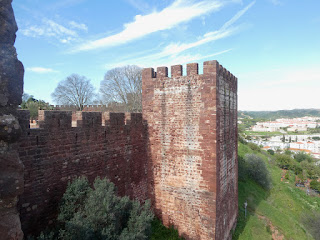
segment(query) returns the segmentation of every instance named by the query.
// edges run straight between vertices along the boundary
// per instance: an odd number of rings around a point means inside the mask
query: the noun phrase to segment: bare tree
[[[75,105],[80,111],[83,110],[84,105],[91,103],[94,97],[94,88],[89,79],[84,76],[80,76],[76,74],[72,74],[65,79],[60,82],[54,91],[51,96],[52,96],[53,100],[59,104],[68,105]]]
[[[142,112],[142,68],[134,65],[128,65],[126,66],[112,69],[108,71],[105,75],[104,80],[101,81],[100,86],[100,93],[102,102],[105,104],[117,102],[122,104],[125,106],[125,110],[129,112]]]

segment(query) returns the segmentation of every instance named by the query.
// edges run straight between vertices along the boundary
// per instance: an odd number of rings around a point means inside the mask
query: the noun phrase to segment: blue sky
[[[109,69],[129,64],[144,67],[170,66],[172,65],[199,62],[201,72],[203,60],[217,60],[238,78],[238,97],[240,110],[270,110],[304,108],[320,108],[320,27],[320,0],[198,0],[107,0],[13,0],[13,7],[19,29],[15,45],[17,49],[18,57],[25,65],[24,92],[54,104],[50,96],[59,82],[74,72],[90,79],[97,90],[104,75]]]

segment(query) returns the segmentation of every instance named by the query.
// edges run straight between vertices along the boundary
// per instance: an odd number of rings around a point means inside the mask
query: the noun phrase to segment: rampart
[[[91,183],[97,176],[107,177],[117,186],[119,195],[126,195],[136,199],[143,200],[148,199],[147,178],[147,158],[146,149],[148,137],[147,132],[147,125],[143,122],[141,114],[127,113],[77,112],[77,127],[71,127],[71,111],[39,111],[39,129],[29,129],[29,112],[21,110],[19,119],[23,132],[19,142],[19,156],[25,167],[24,174],[24,193],[20,196],[19,205],[22,228],[26,236],[31,233],[36,233],[48,226],[57,215],[58,204],[66,188],[68,182],[77,176],[87,176]],[[101,125],[102,113],[106,116],[105,126]]]
[[[216,61],[206,61],[203,66],[203,74],[198,75],[198,63],[187,64],[187,76],[183,76],[181,65],[171,66],[171,77],[168,77],[168,67],[159,67],[155,73],[153,68],[144,69],[142,74],[143,88],[143,118],[148,122],[149,138],[150,143],[148,153],[150,158],[149,171],[152,175],[149,182],[149,190],[157,216],[161,218],[165,226],[173,225],[178,229],[179,233],[187,239],[227,239],[231,237],[230,231],[235,226],[238,208],[237,169],[237,79]]]

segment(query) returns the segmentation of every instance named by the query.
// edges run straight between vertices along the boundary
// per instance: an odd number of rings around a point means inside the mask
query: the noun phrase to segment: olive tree
[[[132,112],[142,112],[142,68],[134,65],[127,65],[127,66],[115,68],[112,69],[107,72],[104,77],[100,84],[100,89],[101,101],[105,104],[116,102],[121,103],[125,107],[125,111]]]
[[[52,94],[52,98],[56,103],[66,105],[75,105],[80,111],[84,109],[84,105],[91,103],[94,97],[94,88],[89,79],[88,80],[85,76],[81,76],[76,74],[69,75],[65,80],[60,81],[58,85]]]

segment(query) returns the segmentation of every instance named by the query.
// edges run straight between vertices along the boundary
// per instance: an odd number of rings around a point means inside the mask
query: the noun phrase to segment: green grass
[[[268,192],[250,179],[243,181],[239,181],[239,213],[238,224],[232,239],[246,240],[249,239],[272,239],[268,225],[268,220],[272,223],[283,236],[284,234],[284,239],[295,239],[299,240],[308,239],[313,239],[301,221],[301,215],[316,211],[320,211],[320,197],[315,197],[307,196],[305,192],[295,187],[294,182],[294,174],[290,173],[289,183],[281,182],[282,170],[274,164],[271,156],[265,153],[254,152],[244,144],[239,144],[239,155],[243,157],[247,153],[254,153],[262,157],[266,162],[272,177],[273,188]],[[244,216],[244,203],[247,199],[248,205],[247,219]]]

